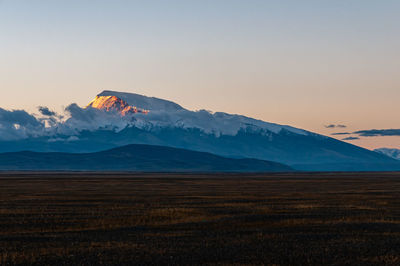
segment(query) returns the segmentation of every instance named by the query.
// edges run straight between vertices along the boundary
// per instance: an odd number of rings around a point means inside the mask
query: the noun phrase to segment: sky
[[[72,0],[0,0],[0,107],[7,109],[24,109],[37,113],[37,106],[47,106],[57,111],[72,103],[84,106],[103,90],[127,91],[172,100],[191,110],[205,109],[245,115],[271,122],[290,125],[326,135],[372,129],[400,129],[400,95],[400,0],[307,0],[303,1],[231,0],[174,1]],[[340,139],[347,137],[360,137],[348,142],[368,148],[389,147],[400,148],[400,136],[363,137],[356,134],[331,136]]]

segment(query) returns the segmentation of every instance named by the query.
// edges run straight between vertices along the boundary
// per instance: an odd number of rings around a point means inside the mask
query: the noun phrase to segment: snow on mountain
[[[307,136],[309,132],[297,128],[270,123],[239,115],[234,115],[221,112],[212,113],[206,110],[194,111],[188,110],[173,102],[161,99],[131,93],[127,93],[108,91],[102,91],[87,107],[108,111],[117,111],[121,116],[132,115],[132,120],[127,123],[128,126],[135,126],[139,128],[153,128],[168,127],[191,128],[199,129],[208,134],[222,135],[235,135],[242,129],[247,129],[272,132],[277,134],[283,130],[293,133]],[[131,110],[147,110],[140,112],[135,112]]]
[[[393,158],[397,160],[400,160],[400,149],[386,148],[378,148],[380,149],[375,149],[374,151],[385,155],[389,157]]]
[[[173,102],[153,97],[149,97],[133,93],[128,93],[112,91],[106,90],[97,95],[98,97],[105,96],[114,96],[128,103],[133,106],[147,110],[156,111],[175,111],[185,109],[177,104]]]

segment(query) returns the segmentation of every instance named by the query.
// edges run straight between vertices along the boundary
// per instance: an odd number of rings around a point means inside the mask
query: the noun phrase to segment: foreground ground
[[[31,265],[144,265],[155,264],[264,265],[400,265],[400,173],[338,174],[211,175],[130,174],[28,173],[1,173],[0,178],[0,265],[26,264]]]

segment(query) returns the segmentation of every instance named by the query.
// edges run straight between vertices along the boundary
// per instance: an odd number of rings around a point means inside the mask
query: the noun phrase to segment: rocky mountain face
[[[114,111],[118,113],[122,116],[125,116],[130,114],[141,113],[148,113],[148,110],[140,109],[134,106],[130,106],[127,102],[115,96],[96,96],[96,97],[93,101],[88,104],[87,108],[93,108],[108,111],[106,112]]]

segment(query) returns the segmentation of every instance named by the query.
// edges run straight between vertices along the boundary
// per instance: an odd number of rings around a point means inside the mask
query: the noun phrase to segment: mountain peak
[[[114,96],[122,100],[131,106],[134,106],[141,109],[153,111],[171,111],[184,110],[184,108],[174,102],[158,98],[145,96],[143,95],[132,93],[120,92],[106,90],[97,95],[98,97],[103,96]]]
[[[91,101],[87,107],[109,111],[115,111],[119,113],[123,116],[128,115],[126,114],[143,113],[148,113],[148,110],[138,109],[138,108],[134,106],[130,106],[127,102],[115,96],[96,96],[96,97],[92,102]]]

